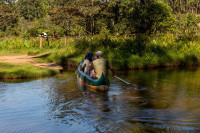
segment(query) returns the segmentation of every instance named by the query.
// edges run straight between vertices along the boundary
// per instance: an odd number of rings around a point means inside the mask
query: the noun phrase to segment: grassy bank
[[[51,40],[50,44],[45,46],[43,49],[39,49],[39,41],[36,48],[36,44],[32,44],[30,40],[26,48],[26,45],[21,45],[15,44],[16,46],[11,50],[12,46],[10,42],[13,39],[1,41],[3,47],[2,50],[3,51],[7,50],[16,51],[20,49],[27,52],[27,54],[32,55],[41,53],[45,52],[49,52],[49,54],[36,59],[39,62],[53,62],[63,66],[65,66],[67,61],[71,60],[77,63],[79,63],[84,56],[87,51],[95,52],[99,50],[103,51],[105,59],[108,59],[112,66],[117,69],[124,69],[147,68],[166,67],[177,66],[198,65],[200,62],[200,47],[199,42],[200,40],[197,35],[196,38],[190,39],[183,39],[178,36],[174,36],[170,34],[162,34],[164,35],[150,36],[144,36],[128,38],[122,37],[106,37],[96,36],[84,38],[68,38],[65,47],[63,40],[65,39],[55,40]]]
[[[199,65],[200,61],[200,47],[198,39],[191,41],[186,41],[180,40],[176,37],[171,35],[167,35],[161,36],[155,36],[149,39],[148,43],[143,43],[143,41],[139,41],[134,38],[103,38],[95,37],[87,39],[85,38],[78,39],[74,39],[73,43],[69,44],[65,47],[61,49],[56,49],[47,56],[43,57],[38,60],[48,62],[53,62],[57,63],[61,65],[65,65],[66,60],[72,60],[79,64],[85,53],[90,50],[90,51],[95,52],[99,50],[103,51],[105,59],[108,59],[112,66],[117,69],[126,69],[147,68],[166,67],[181,66],[181,67],[189,65]]]
[[[18,64],[4,63],[0,63],[0,79],[16,79],[29,78],[42,77],[47,76],[51,76],[59,73],[59,71],[57,70],[42,68],[34,66],[33,66],[30,64]]]

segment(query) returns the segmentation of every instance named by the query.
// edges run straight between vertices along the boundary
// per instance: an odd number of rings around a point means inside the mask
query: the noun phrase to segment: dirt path
[[[38,63],[33,59],[42,55],[36,56],[30,56],[24,55],[20,55],[18,56],[0,56],[0,62],[16,63],[29,63],[34,65],[35,66],[46,68],[55,69],[61,70],[64,68],[54,63]]]

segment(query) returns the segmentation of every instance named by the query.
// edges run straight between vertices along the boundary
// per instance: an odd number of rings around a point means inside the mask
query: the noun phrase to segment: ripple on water
[[[59,75],[54,77],[18,83],[4,83],[0,82],[0,132],[40,132],[44,133],[59,132],[124,132],[196,132],[200,131],[200,117],[199,113],[200,109],[200,95],[199,86],[200,72],[198,71],[191,72],[183,71],[179,72],[175,71],[166,72],[160,71],[137,71],[132,74],[120,75],[123,79],[142,87],[141,89],[133,89],[123,83],[112,79],[109,93],[102,93],[86,90],[82,90],[77,87],[76,81],[72,74],[68,74]],[[191,74],[196,78],[193,79],[191,75]]]

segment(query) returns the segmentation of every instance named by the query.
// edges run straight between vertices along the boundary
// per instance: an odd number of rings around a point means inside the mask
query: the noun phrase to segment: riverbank
[[[24,40],[21,38],[7,38],[1,39],[0,46],[1,50],[0,55],[17,55],[21,53],[25,53],[30,56],[37,55],[44,53],[49,53],[34,58],[34,61],[38,63],[54,63],[59,65],[68,70],[75,70],[87,51],[91,51],[94,53],[100,49],[103,53],[104,58],[108,59],[111,65],[117,70],[147,69],[167,67],[176,67],[195,66],[200,65],[200,52],[199,37],[184,40],[180,37],[169,34],[163,35],[151,36],[131,37],[132,38],[124,37],[102,37],[98,36],[88,37],[72,38],[68,38],[65,45],[63,45],[64,40],[50,40],[49,46],[44,43],[44,47],[40,49],[37,41],[32,38],[29,40]]]
[[[103,38],[99,37],[81,38],[70,38],[71,42],[66,45],[65,47],[61,48],[55,49],[48,55],[40,58],[36,61],[43,62],[53,62],[60,65],[64,67],[66,66],[67,62],[72,61],[76,67],[80,63],[81,59],[85,57],[84,56],[87,51],[91,51],[94,53],[100,49],[103,53],[104,58],[108,59],[111,65],[117,70],[147,69],[169,67],[176,67],[195,66],[200,65],[200,49],[199,40],[200,40],[198,36],[192,40],[182,40],[181,37],[170,35],[158,35],[160,36],[147,37],[143,37],[143,36],[139,39],[135,37],[130,38],[120,37],[113,37]]]
[[[0,79],[17,79],[34,78],[39,77],[50,76],[55,75],[59,73],[59,70],[53,69],[43,68],[34,66],[30,64],[26,63],[15,64],[13,63],[2,63],[1,61],[0,66]]]
[[[38,77],[51,76],[60,73],[63,69],[62,67],[54,63],[39,63],[34,60],[34,58],[38,58],[42,55],[35,56],[19,55],[14,55],[10,56],[0,56],[0,79],[16,79],[33,78]],[[46,54],[41,54],[44,55]]]

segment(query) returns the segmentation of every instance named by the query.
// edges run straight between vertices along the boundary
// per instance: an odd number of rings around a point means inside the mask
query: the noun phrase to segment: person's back
[[[84,69],[84,73],[89,74],[91,62],[87,59],[86,59],[82,65],[82,69]]]
[[[97,58],[97,59],[93,61],[93,67],[96,74],[96,78],[100,78],[102,75],[103,74],[106,78],[108,74],[108,65],[106,64],[108,64],[106,59],[105,59],[101,57],[99,58]]]
[[[85,56],[85,60],[81,67],[83,70],[84,68],[84,73],[88,74],[89,76],[90,72],[90,67],[92,62],[93,54],[92,52],[88,51]]]
[[[108,61],[102,57],[103,53],[100,51],[99,50],[96,54],[96,56],[97,58],[93,61],[91,65],[91,69],[94,69],[95,73],[95,77],[94,75],[95,78],[100,78],[102,75],[102,73],[105,77],[106,79],[108,75],[108,70],[109,68],[112,72],[114,76],[115,74],[114,69],[112,69],[112,68]]]

